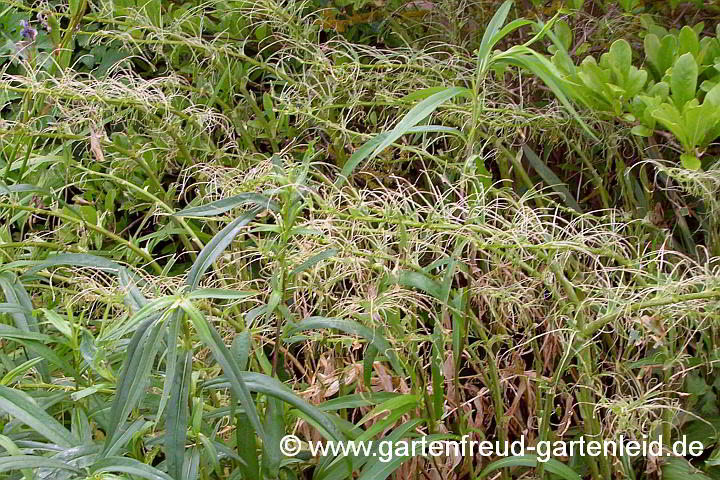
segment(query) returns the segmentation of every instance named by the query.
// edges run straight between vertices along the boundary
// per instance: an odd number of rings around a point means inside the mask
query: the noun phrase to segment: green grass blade
[[[358,480],[368,480],[383,479],[387,478],[404,463],[408,460],[412,458],[412,455],[393,455],[391,461],[382,462],[378,456],[373,456],[358,478]],[[452,435],[446,434],[433,434],[426,437],[425,441],[429,443],[435,441],[451,439]],[[411,453],[413,450],[412,444],[419,444],[421,440],[413,440],[409,449]],[[420,451],[419,447],[414,449]]]
[[[156,319],[149,319],[137,329],[128,346],[127,355],[122,372],[119,378],[113,403],[110,413],[110,422],[107,434],[104,450],[101,456],[106,456],[110,446],[120,433],[120,428],[145,393],[144,390],[150,379],[150,372],[161,343],[161,333],[164,322],[156,323]]]
[[[336,255],[338,252],[338,250],[334,248],[330,248],[313,256],[301,264],[296,267],[292,270],[291,275],[295,275],[311,268],[317,264]]]
[[[54,266],[91,267],[103,271],[117,273],[123,268],[120,264],[102,257],[90,254],[67,253],[51,255],[37,265],[27,270],[24,275],[31,275],[46,268]]]
[[[230,290],[226,289],[212,288],[196,289],[189,294],[188,293],[188,298],[193,299],[208,299],[206,298],[218,299],[239,300],[254,296],[259,292]]]
[[[505,22],[513,2],[512,0],[506,0],[497,10],[488,24],[484,32],[478,51],[478,67],[479,72],[483,72],[488,66],[492,48],[499,40],[497,33]]]

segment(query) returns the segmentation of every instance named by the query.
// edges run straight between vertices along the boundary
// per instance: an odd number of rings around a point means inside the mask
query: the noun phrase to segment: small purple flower
[[[31,42],[35,40],[37,34],[37,30],[29,24],[28,20],[21,20],[20,23],[23,28],[21,34],[25,39],[31,41]]]

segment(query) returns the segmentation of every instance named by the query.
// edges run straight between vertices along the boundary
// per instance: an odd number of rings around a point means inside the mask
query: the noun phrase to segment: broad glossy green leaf
[[[677,59],[672,68],[670,85],[671,89],[671,96],[676,107],[681,111],[685,104],[696,97],[698,73],[698,66],[694,57],[690,53],[686,53]]]

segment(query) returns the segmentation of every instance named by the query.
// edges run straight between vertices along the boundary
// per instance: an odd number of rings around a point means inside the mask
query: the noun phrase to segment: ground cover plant
[[[473,479],[720,479],[720,271],[720,148],[720,8],[713,1],[536,1],[190,0],[0,0],[0,478],[17,479]],[[398,455],[381,462],[377,445],[371,455],[312,456],[307,442],[337,440],[517,440],[618,439],[662,439],[663,455],[584,456],[556,454],[546,463],[533,456]],[[701,455],[671,454],[671,445],[681,438],[701,443]],[[304,441],[298,456],[283,455],[279,439],[292,433]]]

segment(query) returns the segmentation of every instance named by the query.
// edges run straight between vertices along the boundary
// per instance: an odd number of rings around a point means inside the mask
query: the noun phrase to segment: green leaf
[[[192,351],[183,349],[179,352],[180,362],[174,372],[166,417],[165,450],[167,462],[167,472],[176,480],[183,480],[183,464],[185,456],[185,452],[188,424],[188,399],[191,381],[192,367]]]
[[[493,46],[502,38],[498,38],[497,34],[505,21],[514,1],[506,0],[496,11],[485,30],[477,53],[478,65],[477,67],[480,72],[484,72],[490,61],[490,56]]]
[[[218,258],[245,226],[253,220],[261,211],[259,208],[254,208],[232,222],[215,235],[212,239],[202,250],[193,264],[189,273],[187,282],[192,290],[196,290],[201,278],[214,261]]]
[[[542,179],[555,191],[560,194],[566,204],[578,212],[582,213],[582,209],[570,192],[567,187],[541,159],[537,155],[537,154],[525,144],[521,147],[529,163]]]
[[[102,257],[90,254],[67,253],[51,255],[37,265],[28,270],[24,275],[31,275],[46,268],[54,266],[91,267],[103,271],[114,273],[118,273],[122,267],[120,264]]]
[[[248,204],[252,204],[260,208],[278,212],[279,210],[278,204],[264,195],[255,193],[244,193],[219,200],[200,206],[186,208],[173,215],[180,217],[203,217],[220,215],[234,208]]]
[[[396,283],[405,287],[414,288],[429,294],[439,300],[443,300],[443,287],[441,283],[434,280],[422,273],[411,271],[401,271],[396,278]]]
[[[207,321],[201,312],[194,307],[190,301],[186,300],[180,303],[180,307],[188,314],[202,342],[212,351],[213,355],[220,365],[234,392],[239,400],[256,432],[263,442],[266,440],[264,429],[261,423],[250,392],[241,375],[241,370],[220,336],[217,332]]]
[[[700,170],[701,166],[701,162],[699,158],[695,155],[689,154],[681,154],[681,161],[684,168],[691,170]]]
[[[484,478],[490,473],[499,469],[520,466],[532,467],[535,468],[539,463],[536,456],[532,455],[521,455],[523,456],[506,457],[491,463],[480,473],[479,478]],[[566,465],[552,458],[545,462],[545,470],[548,472],[558,476],[565,480],[582,480],[581,476]]]
[[[207,298],[218,299],[239,300],[254,296],[258,294],[258,292],[244,291],[214,288],[195,289],[186,296],[191,300],[198,299],[205,299]]]
[[[692,54],[686,53],[678,58],[672,68],[670,83],[671,91],[671,95],[676,108],[682,109],[685,104],[696,97],[698,70],[698,66]]]
[[[267,400],[267,406],[265,414],[265,431],[268,439],[263,444],[263,457],[262,468],[265,474],[265,478],[277,478],[283,455],[280,449],[280,442],[285,433],[284,412],[284,406],[281,400],[271,396]]]
[[[54,469],[67,470],[82,476],[82,471],[64,462],[52,459],[34,455],[12,455],[10,456],[0,457],[0,472],[6,472],[24,469]]]
[[[649,128],[643,125],[636,125],[631,129],[631,133],[634,135],[644,137],[649,137],[651,136],[653,131]]]
[[[379,458],[380,454],[378,451],[363,470],[357,480],[370,480],[383,479],[387,478],[404,463],[414,457],[410,454],[406,455],[393,455],[389,461],[382,461],[387,459],[387,457]],[[428,436],[424,439],[426,443],[450,439],[453,436],[449,434],[433,434]],[[409,453],[422,450],[416,447],[421,443],[421,440],[412,440],[408,448]]]
[[[357,150],[346,162],[339,177],[335,183],[338,187],[342,186],[360,162],[367,159],[371,159],[406,133],[411,133],[413,128],[432,113],[443,103],[460,94],[469,94],[469,89],[458,87],[451,87],[438,92],[423,100],[411,109],[391,131],[382,133],[366,143]]]
[[[31,397],[22,391],[9,388],[4,386],[0,386],[0,409],[29,427],[52,442],[60,446],[68,448],[77,446],[81,443],[77,438],[55,419],[37,405]],[[31,468],[29,467],[17,467],[20,468]]]
[[[632,51],[629,43],[623,39],[614,41],[608,52],[607,57],[609,65],[614,74],[617,79],[621,79],[624,81],[620,84],[625,85],[625,80],[631,67],[632,61]]]
[[[669,457],[662,459],[666,462],[661,466],[662,476],[662,480],[712,480],[712,478],[704,474],[699,470],[694,467],[686,460],[680,457]]]
[[[131,458],[121,457],[107,457],[95,462],[90,466],[89,470],[91,474],[108,472],[111,473],[125,473],[151,480],[174,480],[169,475],[151,466]]]
[[[295,275],[304,271],[325,260],[334,256],[338,253],[338,250],[334,248],[330,248],[313,256],[301,264],[296,267],[292,270],[291,275]]]
[[[151,370],[160,346],[160,333],[164,324],[153,319],[149,319],[136,330],[128,346],[126,359],[123,365],[123,369],[119,377],[115,395],[110,412],[110,422],[107,433],[107,437],[101,457],[107,456],[111,445],[121,433],[120,428],[145,393],[145,386],[149,383]]]
[[[260,468],[256,446],[254,431],[249,421],[248,416],[243,412],[236,414],[236,446],[238,455],[243,459],[243,463],[239,464],[239,469],[242,473],[243,477],[249,479],[256,478],[260,478]]]

